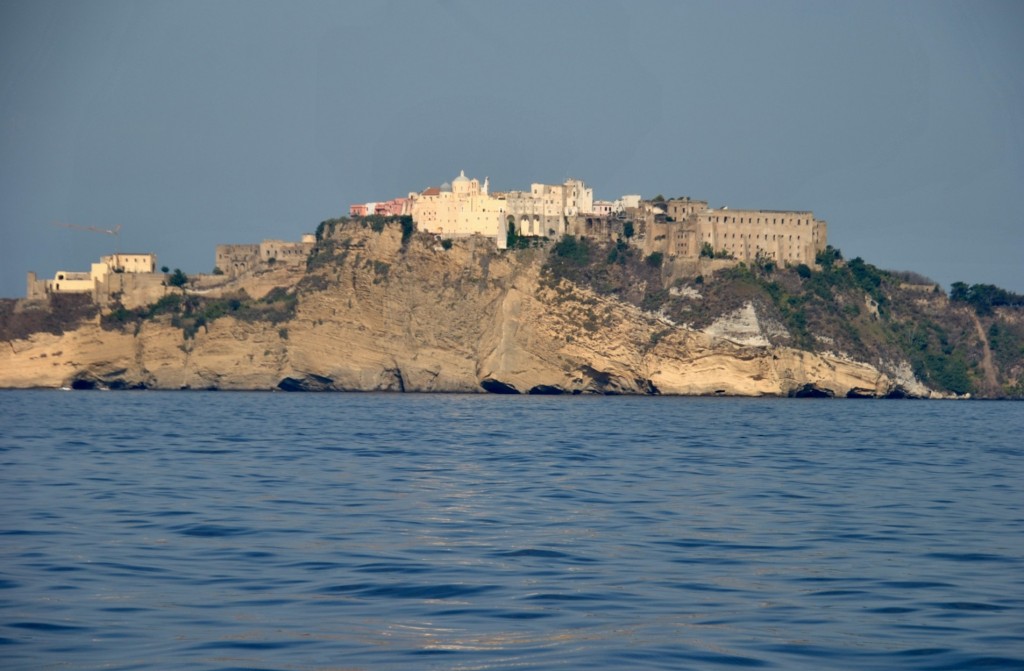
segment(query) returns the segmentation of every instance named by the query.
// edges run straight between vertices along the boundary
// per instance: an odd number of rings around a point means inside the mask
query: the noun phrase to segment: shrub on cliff
[[[715,250],[709,242],[704,242],[698,255],[703,258],[716,259],[734,259],[734,256],[728,251],[723,249],[719,250]]]
[[[564,260],[567,263],[577,266],[583,266],[590,262],[591,258],[591,244],[589,240],[585,238],[577,238],[572,235],[566,235],[553,247],[553,252],[556,258]]]
[[[253,300],[243,291],[218,298],[210,298],[189,294],[172,293],[145,307],[129,310],[119,305],[101,318],[101,326],[108,330],[121,330],[134,324],[136,334],[144,321],[150,321],[162,316],[169,316],[171,325],[182,329],[185,338],[190,339],[202,328],[224,316],[231,316],[240,321],[279,323],[287,321],[294,317],[298,295],[278,286],[260,300]]]
[[[189,281],[186,274],[178,268],[175,268],[168,279],[167,284],[174,287],[183,288]]]
[[[0,299],[0,340],[7,341],[27,338],[30,334],[44,332],[59,335],[67,331],[76,329],[84,322],[95,317],[98,309],[88,294],[51,294],[45,302],[33,302],[11,299]]]
[[[837,261],[841,261],[843,257],[840,251],[828,244],[825,249],[817,253],[815,261],[819,265],[826,268],[831,268]]]
[[[399,221],[402,229],[402,241],[403,245],[406,244],[415,232],[415,227],[412,216],[404,215],[399,217]]]
[[[1024,306],[1024,295],[1014,293],[990,284],[975,284],[969,286],[962,282],[956,282],[951,285],[950,300],[956,302],[969,304],[981,316],[991,315],[996,307],[1019,307]]]
[[[566,235],[552,247],[545,266],[545,274],[551,278],[568,280],[580,285],[589,287],[600,294],[612,295],[649,311],[660,310],[670,297],[662,281],[660,264],[654,264],[658,259],[644,258],[621,238],[612,244]]]

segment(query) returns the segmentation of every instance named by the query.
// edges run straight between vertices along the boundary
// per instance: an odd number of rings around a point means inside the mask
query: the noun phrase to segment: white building
[[[481,185],[478,180],[466,178],[463,170],[450,185],[446,184],[439,188],[431,187],[413,197],[412,216],[416,229],[447,237],[465,237],[477,234],[494,238],[499,248],[506,248],[505,210],[507,201],[490,196],[488,179]]]
[[[593,190],[589,188],[581,180],[569,179],[561,185],[531,184],[530,192],[520,191],[511,191],[506,196],[506,212],[515,225],[519,235],[555,237],[566,233],[566,217],[592,213],[594,209]]]

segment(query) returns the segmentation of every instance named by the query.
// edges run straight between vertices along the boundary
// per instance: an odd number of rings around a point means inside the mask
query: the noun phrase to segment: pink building
[[[378,203],[376,213],[388,216],[399,216],[411,213],[411,205],[408,198],[398,197],[382,203]]]
[[[411,202],[409,198],[399,197],[388,201],[378,202],[372,202],[353,204],[350,207],[350,216],[357,217],[372,215],[393,216],[397,216],[411,214]]]

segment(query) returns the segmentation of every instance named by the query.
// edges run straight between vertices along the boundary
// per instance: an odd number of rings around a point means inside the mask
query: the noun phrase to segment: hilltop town
[[[593,190],[581,180],[568,179],[562,184],[531,183],[529,190],[492,191],[487,177],[482,183],[461,173],[450,182],[386,201],[351,204],[350,217],[409,217],[416,231],[433,234],[446,241],[477,236],[491,241],[496,249],[558,239],[566,235],[597,241],[621,240],[644,255],[657,255],[669,267],[684,275],[699,259],[721,260],[715,267],[726,267],[740,263],[769,262],[781,265],[814,264],[816,256],[827,247],[827,225],[810,211],[710,208],[708,202],[687,197],[643,199],[640,195],[625,195],[613,200],[594,200]],[[28,273],[26,298],[37,301],[51,294],[89,294],[98,305],[118,304],[133,308],[160,299],[174,277],[168,268],[158,269],[155,253],[121,254],[102,257],[88,272],[59,270],[52,279],[41,279],[33,272]],[[299,241],[265,240],[259,243],[217,245],[213,273],[189,276],[189,288],[202,293],[234,288],[237,282],[274,269],[301,272],[316,240],[313,234],[304,234]]]
[[[954,284],[950,293],[915,273],[882,270],[859,258],[848,259],[827,243],[827,225],[810,211],[713,208],[700,199],[628,196],[595,201],[591,188],[578,179],[501,193],[461,173],[450,182],[386,201],[351,204],[348,216],[327,220],[301,238],[216,246],[213,272],[190,275],[161,266],[153,253],[106,255],[85,271],[58,271],[51,280],[28,275],[27,299],[0,301],[0,387],[443,391],[448,392],[843,396],[853,398],[1024,397],[1024,297],[987,285]]]
[[[559,185],[532,183],[529,191],[491,192],[489,182],[468,178],[463,171],[449,183],[382,202],[357,203],[350,206],[350,216],[383,215],[411,215],[417,230],[452,238],[479,235],[493,239],[499,249],[507,248],[509,237],[557,239],[566,234],[588,239],[611,240],[623,237],[647,254],[658,253],[669,259],[695,259],[703,256],[749,262],[761,259],[782,264],[814,263],[815,255],[827,247],[827,224],[808,211],[710,208],[707,202],[686,197],[667,199],[659,196],[647,201],[636,195],[625,195],[613,201],[594,199],[593,192],[582,180],[570,179]]]

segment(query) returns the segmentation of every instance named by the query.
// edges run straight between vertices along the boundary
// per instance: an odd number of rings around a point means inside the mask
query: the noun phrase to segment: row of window
[[[785,235],[772,234],[772,240],[775,241],[779,238],[785,239]],[[728,233],[717,236],[721,239],[730,239],[730,234]],[[712,240],[713,234],[709,232],[704,235],[708,240]],[[740,239],[747,239],[747,234],[740,233]],[[756,234],[752,239],[761,239],[760,234]],[[736,233],[731,233],[731,239],[735,239],[737,235]],[[794,239],[792,234],[787,237],[791,241]],[[798,234],[795,238],[799,241],[802,237]],[[764,239],[768,241],[768,234],[764,234]]]
[[[756,223],[754,217],[742,217],[714,216],[716,217],[708,217],[716,223],[762,224],[761,217],[756,218]],[[771,218],[770,223],[768,218],[765,218],[763,224],[769,224],[776,225],[780,223],[783,225],[796,223],[796,225],[809,225],[811,220],[787,220],[783,217],[780,222],[778,218]]]

